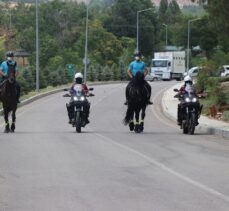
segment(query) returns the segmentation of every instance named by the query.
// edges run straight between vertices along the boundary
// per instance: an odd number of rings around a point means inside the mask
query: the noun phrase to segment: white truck
[[[182,80],[183,78],[183,74],[185,71],[185,51],[174,51],[172,52],[156,52],[154,53],[154,57],[152,60],[151,72],[150,74],[154,79],[171,80],[171,79]]]
[[[222,77],[228,77],[229,75],[229,65],[224,65],[219,68],[221,76]]]

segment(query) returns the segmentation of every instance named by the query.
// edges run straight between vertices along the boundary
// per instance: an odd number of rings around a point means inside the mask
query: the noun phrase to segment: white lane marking
[[[152,109],[154,115],[158,120],[166,125],[176,129],[178,129],[178,127],[177,127],[173,124],[168,122],[163,119],[158,115],[156,109],[155,111],[155,107],[153,104]],[[165,88],[163,89],[153,97],[153,102],[155,102],[155,99],[158,98],[159,95],[167,89],[168,88]]]
[[[97,136],[112,143],[112,144],[117,146],[118,147],[128,151],[135,154],[139,156],[158,167],[159,168],[177,177],[185,182],[190,184],[195,187],[199,188],[199,189],[208,193],[219,198],[224,201],[229,202],[229,196],[225,195],[224,194],[217,191],[212,188],[200,183],[200,182],[194,180],[176,171],[157,161],[135,150],[125,145],[118,143],[110,138],[105,136],[98,133],[93,133]]]
[[[97,107],[97,103],[98,104],[108,97],[112,94],[116,92],[120,89],[124,87],[120,86],[118,86],[116,87],[109,92],[105,94],[107,95],[105,95],[100,98],[94,103],[91,105],[91,108],[95,107],[96,105]]]

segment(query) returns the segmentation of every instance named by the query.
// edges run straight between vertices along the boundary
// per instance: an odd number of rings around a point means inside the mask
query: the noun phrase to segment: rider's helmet
[[[138,51],[134,53],[134,56],[136,60],[140,60],[141,56],[142,56],[141,52]]]
[[[14,58],[14,53],[12,51],[8,51],[7,53],[6,51],[6,56],[7,60],[12,60],[13,56]]]
[[[79,72],[75,74],[74,79],[75,77],[75,82],[78,84],[82,84],[83,80],[83,74]]]
[[[184,80],[185,84],[192,84],[193,82],[193,78],[192,80],[191,76],[187,75],[188,76],[185,76]]]

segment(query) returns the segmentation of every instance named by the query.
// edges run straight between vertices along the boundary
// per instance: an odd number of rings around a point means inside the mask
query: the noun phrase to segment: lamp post
[[[36,91],[39,92],[39,32],[38,17],[38,0],[36,0]]]
[[[191,22],[197,21],[201,19],[199,18],[194,19],[188,20],[188,31],[187,46],[187,62],[186,71],[190,70],[189,69],[189,55],[190,41],[190,26]]]
[[[164,27],[165,25],[166,33],[166,41],[165,39],[166,43],[165,41],[167,47],[168,43],[168,30],[167,32],[168,25],[167,24],[163,24]]]
[[[85,54],[83,64],[84,62],[84,82],[86,82],[87,78],[87,73],[88,57],[88,51],[87,53],[88,49],[88,7],[89,3],[87,4],[86,5],[86,25],[85,40]]]
[[[136,37],[137,43],[136,50],[139,51],[139,13],[150,10],[155,9],[153,8],[150,8],[146,9],[137,11],[137,33]]]

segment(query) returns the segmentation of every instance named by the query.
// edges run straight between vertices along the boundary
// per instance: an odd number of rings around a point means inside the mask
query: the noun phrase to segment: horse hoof
[[[143,132],[144,128],[144,126],[142,122],[139,127],[140,132]]]
[[[5,128],[4,133],[9,133],[10,132],[9,123],[5,125]]]
[[[134,124],[135,123],[131,122],[130,121],[129,126],[130,131],[133,131],[134,129]]]
[[[135,125],[134,131],[136,132],[134,133],[140,133],[140,129],[139,125]]]
[[[14,132],[15,130],[15,124],[12,124],[11,127],[11,132]]]

